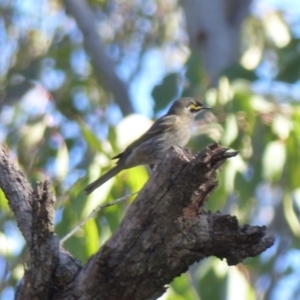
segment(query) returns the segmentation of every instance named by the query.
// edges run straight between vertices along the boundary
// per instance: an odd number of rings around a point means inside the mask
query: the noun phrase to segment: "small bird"
[[[190,139],[193,121],[196,114],[205,109],[210,109],[210,107],[206,106],[197,99],[190,97],[185,97],[177,100],[173,103],[166,115],[163,116],[155,121],[148,131],[143,134],[142,136],[132,143],[121,153],[113,157],[112,159],[118,159],[116,165],[106,173],[90,184],[84,189],[85,193],[89,194],[97,188],[120,172],[120,171],[140,165],[148,165],[153,166],[159,163],[171,146],[175,146],[184,147]]]

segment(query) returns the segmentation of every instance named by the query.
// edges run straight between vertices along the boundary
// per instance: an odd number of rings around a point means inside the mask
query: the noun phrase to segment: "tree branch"
[[[24,175],[12,163],[1,146],[0,169],[5,171],[0,173],[0,184],[14,210],[22,233],[31,230],[27,243],[30,249],[31,259],[15,299],[96,299],[108,300],[120,299],[121,294],[123,300],[132,299],[154,299],[163,294],[168,283],[187,270],[190,265],[208,256],[216,256],[221,259],[226,258],[229,265],[241,263],[245,258],[255,256],[273,245],[275,237],[266,235],[266,228],[257,226],[239,226],[236,217],[208,211],[203,207],[211,191],[217,186],[216,173],[225,160],[238,154],[213,143],[194,157],[188,150],[173,147],[160,164],[134,202],[130,206],[117,231],[87,263],[82,269],[75,259],[61,247],[53,231],[53,196],[48,182],[38,184],[37,191],[33,193]],[[16,205],[19,200],[31,204],[28,212],[18,211],[22,204]],[[31,199],[25,199],[20,196],[24,192],[19,185],[28,189],[25,193]],[[29,225],[21,221],[27,217],[33,222]]]
[[[18,226],[28,245],[31,245],[32,239],[32,208],[33,190],[30,184],[23,173],[19,169],[10,158],[2,146],[0,146],[0,186],[7,198],[11,209],[16,217]]]
[[[111,238],[96,255],[91,258],[78,275],[70,287],[73,297],[88,297],[85,299],[120,299],[121,294],[123,300],[130,299],[155,299],[164,293],[166,284],[170,283],[177,276],[186,271],[191,264],[213,254],[221,259],[226,258],[229,265],[237,264],[247,257],[257,255],[272,245],[274,241],[273,237],[267,236],[265,227],[238,226],[237,218],[219,213],[213,214],[205,210],[203,206],[209,194],[217,185],[215,179],[217,169],[228,158],[235,156],[238,152],[227,152],[228,149],[212,144],[194,157],[187,151],[177,148],[173,148],[161,163],[135,201],[129,208],[119,228]],[[65,299],[70,293],[59,295],[58,299]]]
[[[93,62],[94,66],[99,82],[105,86],[114,96],[116,101],[124,115],[127,115],[133,112],[133,108],[130,99],[127,86],[119,77],[116,72],[114,64],[105,52],[105,48],[101,41],[98,33],[96,27],[94,14],[88,5],[85,0],[65,0],[64,2],[67,10],[74,18],[83,35],[87,51],[90,55]]]
[[[59,239],[54,234],[54,200],[53,195],[50,190],[50,183],[46,181],[43,183],[38,183],[37,190],[34,194],[33,208],[32,241],[32,245],[30,251],[31,260],[28,268],[25,272],[22,282],[22,288],[19,289],[17,299],[48,299],[51,294],[53,272],[58,263],[59,251]]]
[[[2,146],[0,146],[0,187],[3,191],[16,218],[18,226],[23,235],[30,250],[30,261],[29,266],[16,293],[16,299],[47,299],[46,294],[50,294],[50,286],[58,289],[70,282],[75,276],[81,268],[79,261],[71,256],[68,252],[59,245],[59,240],[54,234],[54,230],[53,226],[54,222],[54,202],[49,183],[38,183],[37,191],[34,191],[25,176],[11,159]]]

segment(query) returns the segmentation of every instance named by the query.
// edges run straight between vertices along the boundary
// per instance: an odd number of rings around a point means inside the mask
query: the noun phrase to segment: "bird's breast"
[[[190,139],[191,134],[192,120],[188,119],[182,120],[179,119],[176,123],[176,126],[172,126],[172,128],[160,134],[156,135],[133,148],[128,154],[123,158],[127,169],[128,168],[138,165],[157,164],[166,154],[169,149],[173,146],[184,147]]]
[[[192,124],[192,120],[188,119],[187,119],[183,122],[181,122],[179,123],[177,128],[172,132],[171,133],[173,136],[173,145],[181,147],[184,147],[187,143],[189,140],[191,136]]]

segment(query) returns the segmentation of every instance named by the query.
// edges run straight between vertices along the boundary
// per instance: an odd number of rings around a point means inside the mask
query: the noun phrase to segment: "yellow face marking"
[[[200,110],[201,108],[201,106],[197,105],[199,104],[193,103],[189,105],[189,109],[192,110],[196,111],[194,110]]]

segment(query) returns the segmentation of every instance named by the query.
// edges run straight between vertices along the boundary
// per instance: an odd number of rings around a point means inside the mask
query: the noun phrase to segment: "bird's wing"
[[[132,143],[121,153],[113,157],[112,159],[118,159],[130,152],[133,149],[144,142],[149,140],[155,136],[157,136],[168,131],[172,129],[175,123],[178,116],[174,115],[170,115],[168,116],[164,116],[155,121],[149,129],[139,138]]]

